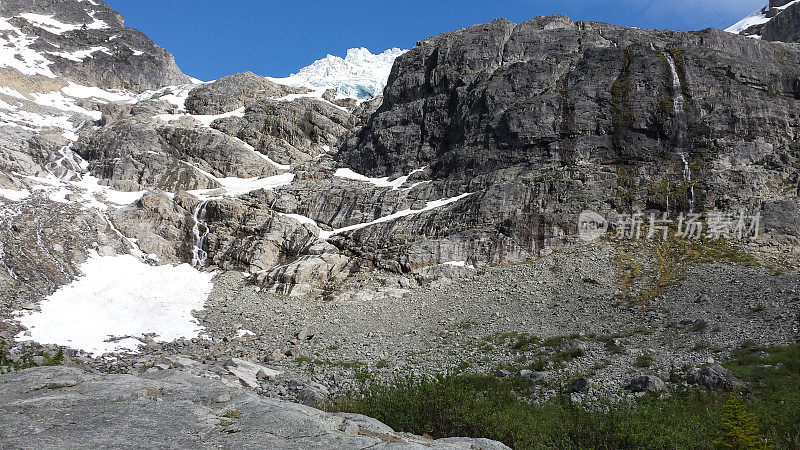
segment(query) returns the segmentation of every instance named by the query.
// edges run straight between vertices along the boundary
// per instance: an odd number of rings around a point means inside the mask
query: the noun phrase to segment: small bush
[[[388,385],[372,384],[362,391],[335,399],[328,407],[331,411],[360,413],[376,418],[397,430],[438,438],[458,436],[480,437],[498,440],[515,449],[552,448],[683,448],[710,447],[716,431],[716,417],[707,404],[714,401],[710,394],[703,392],[685,392],[668,401],[647,398],[636,408],[622,407],[607,413],[587,411],[561,397],[541,405],[532,404],[518,398],[516,380],[474,375],[449,375],[423,379],[402,378]]]
[[[653,356],[647,353],[642,354],[637,356],[634,362],[634,366],[641,368],[647,368],[651,366],[653,362]]]
[[[760,435],[755,417],[749,412],[739,396],[735,391],[724,405],[721,421],[721,431],[720,436],[715,442],[716,447],[720,449],[760,449],[766,447],[764,440]]]

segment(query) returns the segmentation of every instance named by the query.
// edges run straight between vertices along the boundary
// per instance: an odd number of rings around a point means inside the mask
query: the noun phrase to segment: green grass
[[[519,379],[472,375],[442,375],[430,378],[400,378],[389,384],[369,383],[358,392],[332,399],[327,409],[365,414],[378,419],[397,430],[438,438],[457,436],[483,437],[498,440],[516,449],[555,448],[713,448],[724,442],[730,431],[731,405],[736,404],[738,416],[754,418],[760,442],[778,448],[800,448],[800,358],[800,343],[766,350],[750,346],[737,350],[735,359],[727,366],[747,385],[739,407],[731,394],[692,388],[675,390],[669,398],[646,397],[635,406],[617,405],[606,412],[590,411],[571,404],[563,396],[539,405],[527,401],[530,385]]]

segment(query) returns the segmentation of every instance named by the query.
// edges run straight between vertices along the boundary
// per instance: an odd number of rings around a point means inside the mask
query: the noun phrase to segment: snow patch
[[[188,192],[202,200],[207,200],[225,197],[234,197],[246,194],[253,191],[261,189],[273,189],[290,184],[294,179],[295,175],[291,173],[286,173],[269,177],[259,178],[238,178],[234,177],[218,178],[195,167],[199,171],[212,178],[222,185],[223,188],[194,190]]]
[[[458,201],[472,194],[466,193],[455,197],[427,202],[425,207],[417,210],[411,209],[402,210],[390,215],[365,223],[353,225],[331,231],[320,230],[319,237],[325,240],[329,239],[331,236],[364,228],[376,224],[388,222],[403,217],[428,211],[439,208]]]
[[[476,268],[472,265],[468,265],[465,261],[451,261],[443,263],[441,265],[458,267],[473,269]]]
[[[93,54],[97,52],[102,52],[111,55],[111,50],[106,47],[96,46],[98,47],[91,47],[87,49],[78,50],[73,52],[48,52],[47,54],[65,59],[76,62],[81,62],[88,58],[92,57]]]
[[[88,29],[105,29],[110,27],[105,21],[94,19],[91,23],[81,24],[68,24],[59,21],[52,16],[32,13],[24,13],[19,15],[33,25],[54,34],[63,34],[72,31],[83,29],[84,25]]]
[[[768,22],[772,19],[766,17],[768,6],[753,13],[725,30],[727,32],[738,34],[753,26],[760,25]]]
[[[236,334],[236,338],[241,338],[249,336],[255,336],[255,333],[249,330],[245,329],[239,329]]]
[[[776,15],[781,13],[788,8],[796,4],[800,3],[800,0],[793,0],[785,5],[778,7],[771,7],[768,5],[761,9],[753,13],[725,30],[727,32],[738,34],[741,34],[751,27],[764,24],[772,20]],[[761,35],[747,35],[760,40]],[[772,15],[772,17],[768,17],[769,13],[773,12],[777,10],[777,13]]]
[[[24,100],[28,99],[26,97],[17,91],[9,87],[5,86],[0,86],[0,94],[6,95],[20,99]]]
[[[402,176],[390,181],[389,177],[377,178],[372,178],[359,174],[348,168],[341,168],[336,171],[334,175],[338,177],[358,181],[370,183],[378,187],[390,187],[394,190],[399,189],[408,179],[413,174],[424,171],[425,167],[413,171],[408,175]]]
[[[61,89],[64,94],[71,97],[83,99],[90,99],[103,102],[130,102],[136,97],[129,92],[116,90],[105,90],[100,88],[84,86],[70,82],[67,86]]]
[[[135,102],[155,99],[164,100],[176,106],[181,110],[185,110],[185,102],[191,90],[205,83],[199,80],[193,79],[194,83],[174,86],[167,86],[157,90],[146,91],[138,95]]]
[[[30,191],[26,190],[1,189],[0,189],[0,195],[8,200],[13,201],[20,201],[25,199],[30,196]]]
[[[17,335],[16,340],[59,345],[82,350],[94,355],[100,355],[111,352],[136,352],[145,334],[153,333],[157,341],[168,342],[177,339],[198,337],[201,329],[192,316],[192,311],[202,309],[213,287],[213,273],[198,272],[187,264],[178,265],[151,266],[131,255],[108,256],[102,257],[93,252],[80,269],[84,275],[58,290],[41,303],[41,311],[30,313],[19,313],[17,318],[28,331]]]
[[[35,191],[42,192],[52,201],[65,204],[74,203],[86,208],[92,208],[100,210],[107,210],[110,202],[115,207],[120,207],[132,204],[139,200],[144,195],[145,191],[125,192],[115,190],[99,184],[101,180],[91,175],[86,174],[76,180],[61,180],[54,176],[42,177],[25,176],[25,178],[37,184],[31,188]]]
[[[42,75],[51,78],[57,77],[49,68],[52,63],[41,54],[29,47],[35,42],[38,37],[25,34],[21,30],[9,23],[7,18],[0,17],[0,31],[2,31],[0,43],[0,67],[9,67],[15,69],[25,75]]]
[[[193,119],[206,127],[210,127],[214,120],[231,117],[244,117],[245,108],[243,107],[236,110],[221,114],[215,115],[203,115],[181,114],[164,114],[156,115],[155,117],[166,122],[170,122],[179,120],[188,117]]]

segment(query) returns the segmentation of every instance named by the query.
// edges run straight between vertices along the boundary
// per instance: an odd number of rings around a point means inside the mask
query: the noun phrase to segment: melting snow
[[[263,189],[273,189],[290,184],[293,180],[295,175],[291,173],[286,173],[269,177],[259,178],[238,178],[234,177],[222,178],[213,177],[213,175],[198,169],[202,173],[210,177],[220,183],[224,187],[215,189],[205,189],[188,191],[193,195],[203,200],[218,198],[227,196],[232,197],[243,195],[256,190]]]
[[[452,261],[448,262],[442,263],[442,265],[458,267],[461,267],[473,269],[476,268],[472,265],[468,265],[467,266],[466,261]]]
[[[0,67],[11,67],[26,75],[41,75],[52,78],[56,77],[49,68],[52,63],[39,53],[29,48],[38,38],[35,36],[29,36],[9,23],[7,18],[0,17],[0,31],[4,39],[0,41],[3,45],[0,48]]]
[[[105,210],[109,206],[103,200],[116,206],[122,206],[129,205],[141,199],[145,191],[128,192],[118,191],[99,184],[99,178],[86,174],[80,179],[72,181],[60,180],[54,176],[42,177],[27,176],[26,179],[38,184],[31,189],[44,192],[51,201],[62,203],[78,203],[84,207]],[[71,195],[75,195],[76,199],[67,199]]]
[[[778,7],[773,7],[767,6],[753,13],[725,30],[727,32],[739,34],[751,27],[769,22],[773,18],[767,17],[768,12],[773,11],[780,13],[786,9],[796,4],[800,3],[800,0],[793,0],[785,5]],[[753,35],[750,37],[760,38],[760,35]]]
[[[728,28],[725,31],[738,34],[747,29],[753,26],[763,24],[770,21],[770,19],[766,17],[766,8],[762,8],[764,9],[759,10]]]
[[[19,99],[26,100],[27,98],[23,95],[17,91],[9,87],[5,86],[0,86],[0,94],[8,95],[9,96],[19,98]]]
[[[408,175],[399,177],[390,181],[389,177],[377,178],[372,178],[359,174],[348,168],[340,168],[335,172],[335,176],[337,177],[370,183],[378,187],[390,187],[395,190],[401,187],[408,179],[413,174],[424,171],[425,168],[416,169]]]
[[[237,331],[236,337],[238,338],[242,338],[248,336],[255,336],[255,333],[249,330],[245,329],[241,329]]]
[[[136,97],[136,101],[142,101],[154,99],[158,99],[167,101],[182,110],[185,108],[185,102],[191,90],[203,84],[204,84],[201,80],[192,79],[196,83],[176,86],[169,86],[156,90],[146,91]]]
[[[129,102],[133,101],[135,97],[131,94],[125,91],[105,90],[100,88],[84,86],[70,82],[70,83],[60,91],[71,97],[85,99],[90,99],[111,102]]]
[[[167,122],[179,120],[186,117],[190,117],[206,127],[210,127],[214,120],[231,117],[244,117],[245,108],[243,107],[236,110],[221,114],[215,115],[203,115],[181,114],[164,114],[156,115],[157,118]]]
[[[143,335],[153,333],[158,341],[168,342],[176,339],[198,337],[201,329],[191,314],[192,310],[201,310],[213,286],[213,273],[198,272],[187,264],[151,266],[130,255],[100,257],[95,252],[80,268],[84,275],[58,290],[41,303],[41,311],[30,313],[20,313],[17,320],[29,330],[16,336],[17,340],[66,346],[96,355],[119,351],[135,352]]]
[[[111,50],[106,47],[98,47],[100,46],[71,52],[48,52],[48,54],[76,62],[80,62],[90,57],[96,52],[102,52],[111,55]]]
[[[6,124],[11,125],[30,130],[35,131],[48,127],[53,127],[62,129],[65,137],[71,140],[76,140],[77,136],[74,131],[75,127],[68,117],[64,116],[52,116],[39,114],[15,109],[0,101],[0,121]]]

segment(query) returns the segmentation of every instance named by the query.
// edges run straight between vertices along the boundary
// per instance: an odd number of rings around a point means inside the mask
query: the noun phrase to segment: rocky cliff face
[[[371,176],[397,176],[420,168],[445,194],[473,193],[449,212],[426,221],[404,222],[357,232],[352,241],[377,253],[393,250],[401,261],[421,252],[430,252],[427,262],[438,262],[435,255],[444,252],[455,258],[492,263],[527,258],[557,244],[576,232],[576,215],[583,209],[628,211],[654,209],[673,212],[733,208],[760,210],[767,216],[767,230],[798,236],[797,184],[798,180],[797,114],[800,103],[800,52],[794,47],[756,41],[713,30],[694,33],[636,30],[595,23],[577,23],[559,16],[535,19],[521,24],[500,20],[427,39],[397,61],[384,94],[383,105],[359,130],[348,137],[336,158],[339,163]],[[686,164],[691,172],[691,180],[685,175]]]
[[[762,38],[766,40],[771,41],[794,42],[800,42],[800,5],[796,2],[790,2],[786,0],[780,0],[776,6],[784,7],[780,13],[775,15],[769,22],[764,25]],[[786,5],[780,5],[780,3],[786,3]]]

